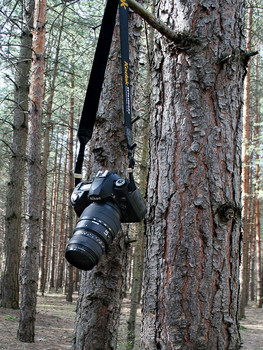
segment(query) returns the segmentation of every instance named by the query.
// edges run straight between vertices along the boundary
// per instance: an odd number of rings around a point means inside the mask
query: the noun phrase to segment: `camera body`
[[[101,202],[99,203],[112,202],[118,206],[121,215],[120,220],[122,223],[139,222],[144,218],[146,211],[145,203],[138,189],[135,184],[128,180],[120,177],[115,173],[110,172],[106,170],[105,172],[100,171],[96,176],[92,182],[86,181],[79,183],[74,190],[71,197],[71,202],[78,217],[80,217],[86,207],[90,205],[93,202]]]
[[[146,211],[145,203],[139,191],[134,182],[132,173],[129,180],[120,178],[116,173],[106,171],[98,173],[92,182],[87,181],[79,183],[75,188],[71,197],[71,201],[75,211],[79,218],[72,236],[67,245],[65,255],[67,261],[77,268],[84,270],[90,270],[98,263],[100,258],[107,250],[109,246],[118,233],[121,223],[138,222],[144,218]]]

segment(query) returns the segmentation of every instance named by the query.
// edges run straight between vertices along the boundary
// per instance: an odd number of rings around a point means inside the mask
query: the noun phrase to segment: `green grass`
[[[17,321],[17,316],[14,316],[6,315],[6,319],[10,321]]]

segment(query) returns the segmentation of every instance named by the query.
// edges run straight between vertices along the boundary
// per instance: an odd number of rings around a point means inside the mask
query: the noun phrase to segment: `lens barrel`
[[[111,202],[102,203],[94,202],[87,207],[86,207],[78,221],[72,237],[69,242],[66,249],[65,256],[68,262],[74,266],[82,270],[91,270],[98,262],[102,254],[107,250],[109,245],[117,234],[120,228],[120,211],[117,205]]]

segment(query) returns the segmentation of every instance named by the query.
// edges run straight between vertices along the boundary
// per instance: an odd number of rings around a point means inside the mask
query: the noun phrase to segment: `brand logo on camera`
[[[97,201],[103,199],[99,196],[91,196],[89,197],[91,201]]]

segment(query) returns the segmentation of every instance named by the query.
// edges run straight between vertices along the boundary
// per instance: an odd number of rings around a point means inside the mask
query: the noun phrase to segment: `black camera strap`
[[[92,67],[84,104],[77,134],[80,144],[78,156],[76,162],[74,174],[75,178],[75,186],[81,181],[82,166],[84,158],[85,147],[92,136],[94,126],[100,98],[105,72],[114,30],[118,5],[119,2],[120,24],[121,51],[123,90],[124,112],[125,133],[127,142],[129,164],[130,172],[134,165],[134,160],[132,155],[133,143],[131,116],[130,82],[129,69],[129,53],[128,30],[128,15],[129,11],[128,0],[108,0],[106,6],[103,18],[99,37],[96,49]]]
[[[129,163],[129,168],[134,169],[134,160],[132,156],[133,143],[133,139],[131,117],[131,107],[130,86],[130,82],[129,49],[128,26],[128,19],[129,11],[128,0],[119,0],[120,24],[120,28],[121,50],[122,74],[123,90],[123,100],[124,112],[125,132],[127,143]]]

